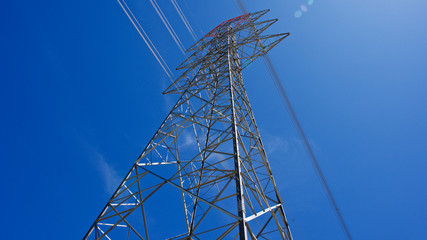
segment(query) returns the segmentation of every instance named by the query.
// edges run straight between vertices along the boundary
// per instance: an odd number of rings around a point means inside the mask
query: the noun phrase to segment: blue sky
[[[2,20],[0,97],[1,123],[0,145],[2,204],[2,239],[78,239],[82,237],[107,201],[115,187],[131,166],[159,126],[177,97],[161,95],[170,82],[121,9],[116,1],[16,1],[4,2],[0,15]],[[279,18],[278,22],[270,28],[271,33],[290,32],[291,36],[275,47],[270,55],[340,207],[354,239],[423,239],[427,216],[427,140],[427,94],[427,56],[426,2],[413,0],[401,1],[321,1],[314,0],[312,6],[306,1],[262,1],[242,0],[250,11],[272,9],[265,18]],[[341,230],[262,61],[258,61],[246,69],[243,77],[281,195],[286,204],[295,239],[344,239]],[[184,0],[179,3],[199,37],[226,19],[241,15],[233,0],[206,1]],[[130,1],[141,23],[171,68],[178,66],[184,58],[147,0]],[[192,46],[193,41],[168,0],[158,1],[186,47]]]

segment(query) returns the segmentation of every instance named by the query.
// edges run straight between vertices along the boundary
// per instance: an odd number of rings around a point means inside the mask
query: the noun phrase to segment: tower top
[[[234,23],[234,26],[231,28],[235,28],[241,25],[250,15],[249,13],[242,15],[225,21],[223,22],[213,29],[208,33],[206,35],[210,37],[214,37],[219,34],[220,35],[224,33],[224,26],[227,26],[227,28]]]
[[[208,43],[211,40],[215,38],[219,38],[230,31],[229,27],[231,26],[232,32],[238,32],[245,29],[252,27],[255,23],[257,26],[256,21],[271,10],[267,9],[253,13],[247,13],[237,17],[224,21],[209,32],[192,46],[187,49],[187,52],[189,52],[200,49],[204,45]],[[276,19],[268,21],[278,21]]]
[[[164,94],[175,93],[181,93],[185,89],[199,81],[204,79],[206,74],[213,71],[211,64],[224,58],[224,49],[228,48],[228,38],[231,37],[233,42],[232,47],[236,52],[240,61],[239,66],[241,71],[260,56],[266,53],[277,44],[288,36],[290,33],[266,34],[263,32],[278,20],[276,19],[258,20],[269,11],[268,9],[254,13],[249,13],[224,21],[208,33],[186,51],[192,54],[182,63],[177,68],[177,70],[181,69],[185,71],[164,91]],[[202,71],[204,68],[207,72]]]

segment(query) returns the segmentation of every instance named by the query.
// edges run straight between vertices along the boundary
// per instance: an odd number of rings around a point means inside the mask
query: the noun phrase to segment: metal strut
[[[235,46],[235,42],[233,38],[233,34],[231,30],[231,25],[227,28],[229,32],[227,36],[227,56],[229,72],[230,96],[232,123],[233,148],[234,150],[234,165],[236,188],[236,195],[238,216],[243,219],[239,222],[239,235],[241,240],[246,240],[247,238],[245,218],[245,207],[243,193],[243,184],[241,174],[241,167],[239,151],[239,141],[237,136],[238,132],[237,128],[235,108],[234,85],[234,81],[233,76],[237,74],[240,75],[240,71],[237,69],[233,69],[232,62],[232,57],[234,60],[234,54],[233,50]]]

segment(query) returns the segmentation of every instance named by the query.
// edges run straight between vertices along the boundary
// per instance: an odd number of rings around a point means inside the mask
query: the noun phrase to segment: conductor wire
[[[161,19],[163,23],[179,48],[182,53],[186,56],[185,48],[182,43],[180,39],[169,22],[165,15],[158,4],[156,0],[149,0],[154,9]]]
[[[125,0],[117,0],[117,1],[131,22],[138,32],[141,37],[144,41],[147,46],[162,68],[166,74],[171,80],[173,83],[173,74],[169,67],[160,54],[157,49],[148,36],[137,19],[136,19],[134,15],[126,3]]]
[[[179,15],[184,24],[192,37],[194,41],[196,41],[198,40],[197,36],[194,31],[191,25],[180,7],[176,1],[177,0],[171,0],[172,3]]]
[[[341,226],[343,231],[348,239],[351,240],[352,238],[346,223],[336,202],[332,192],[321,169],[316,157],[308,141],[300,123],[297,117],[290,101],[282,85],[279,77],[274,67],[270,58],[266,52],[263,56],[264,62],[273,80],[277,90],[292,121],[297,131],[299,136],[303,143],[304,148],[313,166],[323,188],[326,194],[336,216]],[[247,11],[242,0],[235,0],[236,4],[240,9],[242,13],[246,14]]]

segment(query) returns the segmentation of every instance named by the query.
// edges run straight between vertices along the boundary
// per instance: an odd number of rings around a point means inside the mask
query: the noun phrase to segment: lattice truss
[[[262,21],[258,19],[269,10],[240,16],[222,23],[186,51],[193,54],[177,68],[185,71],[164,93],[180,93],[179,99],[91,227],[84,239],[266,239],[292,239],[281,200],[274,180],[246,92],[243,84],[241,72],[249,63],[269,50],[290,34],[261,35],[275,20]]]

